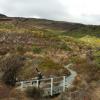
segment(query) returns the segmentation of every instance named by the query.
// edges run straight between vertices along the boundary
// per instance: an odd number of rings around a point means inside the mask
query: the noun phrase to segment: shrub
[[[24,47],[22,45],[18,45],[16,48],[16,49],[20,54],[24,54],[25,52]]]
[[[15,55],[10,55],[10,56],[3,59],[0,64],[1,69],[4,74],[3,73],[2,79],[5,84],[9,85],[14,86],[16,82],[17,73],[21,66],[23,66],[23,60],[24,60],[21,56]]]
[[[66,52],[66,50],[70,51],[72,49],[64,43],[61,45],[60,44],[60,49],[65,50]]]
[[[6,48],[2,48],[1,50],[0,48],[0,55],[4,55],[8,53],[9,51],[10,50]]]
[[[32,87],[28,87],[26,90],[26,93],[27,97],[34,98],[36,100],[43,98],[43,90],[39,89],[41,88]]]
[[[77,64],[81,64],[87,61],[86,60],[86,59],[81,58],[78,56],[72,56],[70,60],[70,62],[76,63]]]
[[[98,68],[99,67],[100,69],[100,51],[96,51],[94,54],[94,60]]]
[[[59,65],[60,64],[53,61],[53,60],[48,57],[45,57],[41,62],[39,65],[39,68],[45,70],[55,69],[56,70],[60,69],[62,67]]]
[[[41,52],[41,48],[34,46],[33,45],[32,50],[33,52],[37,54],[39,54]]]

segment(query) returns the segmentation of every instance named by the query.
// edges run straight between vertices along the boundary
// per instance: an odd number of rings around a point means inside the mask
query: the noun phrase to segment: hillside
[[[3,14],[0,14],[0,18],[6,18],[7,16]]]
[[[96,38],[99,40],[96,42],[95,41],[95,45],[97,43],[98,46],[98,43],[100,43],[100,40],[98,39],[99,38],[100,38],[100,26],[90,25],[85,25],[77,23],[73,23],[60,21],[55,21],[43,19],[28,18],[24,18],[18,17],[20,18],[16,17],[18,18],[14,17],[3,17],[5,18],[1,18],[0,21],[0,31],[3,32],[10,32],[8,33],[15,32],[20,33],[24,32],[23,33],[27,32],[28,33],[42,32],[53,34],[51,33],[56,34],[57,34],[69,36],[78,38],[82,38],[82,39],[84,42],[83,38],[86,38],[84,37],[89,36],[89,39],[93,37],[96,37],[93,39],[97,39]],[[4,14],[3,16],[5,16]],[[86,42],[88,42],[87,40]]]
[[[86,25],[76,23],[72,23],[59,21],[54,21],[42,19],[26,18],[7,17],[6,17],[4,21],[4,18],[1,18],[0,25],[0,45],[1,45],[0,49],[0,53],[1,55],[5,55],[9,53],[12,53],[17,54],[21,52],[23,56],[30,54],[32,57],[33,59],[35,52],[35,55],[38,54],[38,56],[46,57],[46,56],[58,61],[56,61],[57,62],[59,62],[59,60],[63,59],[61,63],[62,64],[64,64],[69,57],[73,55],[78,56],[82,53],[83,54],[85,54],[87,52],[88,48],[93,48],[95,55],[99,53],[99,50],[95,51],[95,49],[99,49],[100,45],[100,41],[99,34],[100,36],[99,30],[100,32],[100,26]],[[98,62],[100,61],[98,57],[95,57],[96,61]],[[56,56],[60,56],[58,58],[58,60],[56,58]],[[6,15],[1,15],[4,16]],[[2,56],[1,57],[2,59]]]
[[[1,14],[0,16],[4,16],[0,18],[0,75],[1,85],[3,81],[3,83],[9,86],[10,85],[14,86],[15,84],[16,78],[19,80],[25,80],[30,79],[37,76],[37,73],[36,68],[38,68],[42,73],[45,77],[57,76],[68,75],[70,74],[63,66],[70,63],[73,63],[74,65],[73,69],[77,71],[80,78],[81,78],[80,81],[76,79],[75,84],[74,84],[76,89],[81,88],[83,88],[85,84],[82,82],[85,81],[89,87],[94,81],[96,85],[100,79],[99,74],[100,76],[100,26],[89,25],[85,25],[76,23],[65,22],[61,21],[55,21],[43,19],[26,18],[10,17],[5,17],[7,16]]]

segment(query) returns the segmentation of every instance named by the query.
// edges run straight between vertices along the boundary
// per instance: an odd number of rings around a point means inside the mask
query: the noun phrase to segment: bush
[[[70,60],[70,62],[76,63],[77,64],[81,64],[87,61],[86,60],[86,59],[81,58],[78,56],[72,56]]]
[[[67,51],[71,51],[71,48],[69,47],[64,43],[62,44],[61,44],[59,48],[66,51],[69,50]]]
[[[32,87],[28,87],[26,90],[26,95],[31,98],[34,98],[36,100],[43,98],[43,90],[39,89],[41,88]]]
[[[21,66],[23,66],[23,60],[24,60],[21,56],[15,55],[8,55],[10,56],[5,58],[0,62],[0,66],[3,73],[4,73],[2,77],[3,82],[8,85],[14,86],[16,82],[17,73]]]
[[[32,50],[33,52],[37,54],[39,54],[41,52],[41,48],[34,46],[33,45]]]
[[[19,54],[24,54],[25,52],[24,47],[22,45],[18,45],[16,48],[17,52],[21,53]]]
[[[10,50],[6,48],[2,48],[1,50],[0,48],[0,55],[4,55],[8,53],[9,51]]]
[[[94,54],[94,60],[98,68],[99,67],[100,69],[100,51],[96,51]]]
[[[49,57],[45,57],[41,62],[39,65],[39,68],[47,71],[48,70],[54,69],[55,70],[59,70],[61,68],[60,64],[55,62],[51,59]]]

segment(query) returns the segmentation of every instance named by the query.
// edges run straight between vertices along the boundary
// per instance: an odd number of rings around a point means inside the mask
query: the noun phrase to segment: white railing
[[[23,90],[26,89],[26,88],[31,86],[35,87],[39,88],[37,87],[44,89],[46,93],[46,95],[50,95],[53,96],[55,94],[62,93],[60,92],[65,92],[66,86],[66,76],[60,76],[62,77],[48,78],[39,80],[33,79],[35,80],[21,81],[16,83],[20,85],[16,87],[18,88],[17,89]]]
[[[44,90],[46,90],[44,91],[48,94],[46,95],[51,95],[51,96],[55,94],[62,93],[60,92],[65,92],[66,88],[69,89],[67,88],[71,87],[74,80],[77,75],[77,73],[69,68],[69,67],[73,65],[74,64],[69,64],[63,67],[66,68],[70,73],[71,74],[67,77],[68,76],[64,76],[49,78],[39,80],[33,79],[26,81],[21,81],[16,83],[21,84],[16,88],[19,89],[23,90],[30,86],[42,88]]]

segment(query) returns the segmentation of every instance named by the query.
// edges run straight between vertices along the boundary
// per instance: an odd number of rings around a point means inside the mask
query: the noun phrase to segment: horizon
[[[9,16],[5,14],[0,13],[1,14],[6,16],[10,18],[14,18],[12,17],[17,18],[27,18],[30,19],[28,18],[32,19],[43,20],[53,21],[60,22],[70,23],[75,24],[87,25],[94,26],[100,26],[99,24],[88,24],[80,22],[74,22],[61,20],[57,20],[44,18],[31,17],[27,17],[19,16]]]

